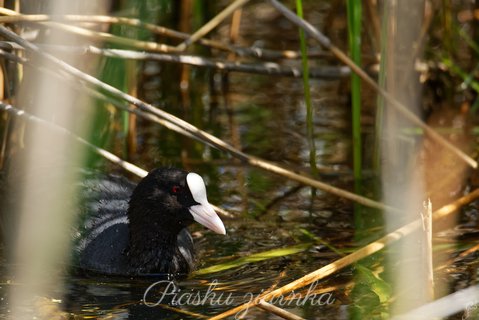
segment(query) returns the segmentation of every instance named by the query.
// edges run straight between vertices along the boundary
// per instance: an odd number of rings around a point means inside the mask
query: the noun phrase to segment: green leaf
[[[391,295],[391,288],[389,284],[385,281],[377,276],[368,268],[361,265],[356,265],[356,277],[357,283],[365,284],[369,286],[371,291],[373,291],[378,297],[381,303],[385,303],[390,299]]]
[[[198,270],[193,273],[195,275],[201,275],[213,273],[222,271],[234,268],[250,263],[258,262],[285,256],[302,252],[309,248],[311,246],[310,242],[305,244],[302,244],[284,248],[270,250],[264,252],[251,254],[251,255],[228,262],[219,264]]]

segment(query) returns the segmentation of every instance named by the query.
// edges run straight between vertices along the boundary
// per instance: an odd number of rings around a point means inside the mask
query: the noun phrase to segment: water
[[[224,218],[227,236],[216,235],[197,225],[191,227],[197,248],[198,269],[218,265],[257,253],[309,243],[309,248],[298,253],[243,265],[219,272],[197,275],[181,280],[64,276],[64,292],[52,292],[51,296],[42,298],[34,304],[37,308],[50,310],[52,316],[66,311],[79,318],[128,319],[193,319],[212,316],[245,302],[263,292],[286,284],[335,260],[340,256],[312,238],[320,238],[340,249],[352,247],[353,228],[352,203],[318,190],[312,202],[310,188],[262,170],[245,165],[220,152],[160,127],[140,120],[138,153],[129,156],[132,161],[146,169],[164,165],[175,165],[200,173],[207,183],[209,201],[231,212],[233,218]],[[148,101],[214,134],[248,153],[277,163],[293,170],[309,171],[309,152],[306,134],[302,81],[298,79],[237,73],[229,73],[227,90],[222,87],[222,74],[209,70],[192,68],[187,99],[178,88],[179,66],[148,63],[148,74],[145,78],[143,97]],[[351,151],[349,105],[340,80],[311,80],[315,121],[315,140],[322,181],[350,190],[352,183],[349,161]],[[287,309],[307,319],[346,319],[350,302],[352,269],[345,269],[322,281],[315,287],[306,287],[302,292],[314,300],[298,302],[298,298],[282,305]],[[240,42],[275,49],[297,48],[297,30],[266,5],[256,3],[244,11],[244,27]],[[467,265],[443,271],[439,276],[456,279],[455,288],[464,287],[476,279],[477,262],[469,261]],[[7,292],[15,284],[6,272],[1,272],[0,318],[8,318],[10,308]],[[246,319],[278,319],[257,308],[249,309]],[[324,8],[311,13],[310,19],[321,21],[329,2],[325,1]],[[472,207],[462,223],[468,225],[475,221],[478,212]],[[117,154],[124,153],[123,139],[114,144]],[[456,248],[440,248],[446,254],[453,254]],[[370,131],[372,125],[364,124],[364,132]],[[219,28],[220,36],[227,31]],[[165,290],[172,294],[163,297]],[[372,230],[370,238],[377,238]],[[53,303],[50,298],[62,300]],[[467,246],[473,239],[462,243]],[[9,265],[2,261],[3,268]]]
[[[303,230],[340,246],[351,241],[351,204],[319,190],[312,204],[311,189],[259,169],[246,166],[211,148],[184,138],[175,133],[140,120],[138,153],[131,156],[132,161],[147,169],[163,165],[176,165],[200,173],[207,181],[209,201],[231,212],[234,218],[224,218],[227,236],[215,235],[200,226],[192,226],[198,257],[198,269],[231,261],[257,253],[307,243],[312,244],[309,248],[299,253],[258,262],[246,264],[224,271],[173,281],[168,289],[156,283],[159,279],[124,279],[120,278],[64,276],[64,292],[55,292],[34,302],[33,314],[41,314],[39,310],[49,310],[51,316],[65,311],[81,318],[144,319],[196,319],[198,315],[211,316],[248,301],[262,292],[285,284],[326,264],[337,256],[305,235]],[[298,79],[236,73],[229,74],[229,89],[223,90],[221,74],[206,70],[193,70],[188,102],[184,100],[177,86],[171,84],[171,74],[178,74],[180,66],[148,63],[149,76],[156,80],[145,84],[144,98],[233,144],[239,136],[239,148],[250,154],[275,162],[292,169],[308,170],[309,164],[308,146],[305,136],[305,110],[302,98],[302,81]],[[347,163],[350,142],[349,138],[346,101],[336,94],[340,82],[312,80],[315,115],[315,129],[318,164],[327,168],[324,178],[340,186],[349,186],[350,175]],[[339,275],[323,282],[321,287],[340,286],[317,294],[316,300],[323,299],[322,305],[314,308],[314,300],[301,302],[298,307],[294,301],[285,303],[285,307],[309,319],[336,317],[345,295],[342,288],[350,272],[345,270],[344,276]],[[295,34],[280,43],[261,34],[266,42],[261,44],[270,48],[287,48],[295,38],[296,29],[286,22],[280,29]],[[7,317],[10,306],[6,297],[12,280],[4,273],[1,292],[4,300],[0,314]],[[246,318],[275,318],[260,309],[251,309]],[[161,292],[167,289],[168,293],[174,284],[176,296],[161,298]],[[122,154],[124,149],[121,138],[115,145],[117,154]],[[248,40],[250,29],[245,28],[244,41]],[[141,302],[145,297],[150,305]],[[155,72],[159,72],[155,78],[150,75]]]

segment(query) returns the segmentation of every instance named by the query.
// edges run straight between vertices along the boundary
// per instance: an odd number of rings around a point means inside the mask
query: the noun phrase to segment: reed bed
[[[322,281],[348,267],[371,271],[372,286],[384,280],[372,273],[377,266],[367,265],[366,259],[419,234],[424,240],[424,257],[427,261],[427,282],[425,286],[430,302],[441,296],[435,287],[434,272],[458,261],[453,259],[434,269],[433,226],[460,214],[462,208],[479,198],[479,189],[472,189],[461,180],[463,192],[454,199],[440,204],[440,209],[432,210],[430,204],[424,209],[425,223],[415,211],[407,221],[403,217],[415,210],[416,200],[411,200],[412,206],[402,206],[409,198],[403,198],[400,189],[395,200],[384,202],[381,196],[368,191],[364,184],[365,167],[372,167],[377,180],[392,173],[379,170],[395,167],[376,159],[391,159],[391,155],[382,155],[390,146],[376,144],[373,164],[364,162],[369,156],[364,154],[363,103],[367,87],[378,100],[379,107],[375,110],[378,140],[397,141],[386,137],[387,115],[404,119],[407,123],[398,127],[401,134],[408,128],[416,130],[424,143],[436,146],[441,156],[455,163],[465,171],[477,170],[478,165],[474,153],[440,133],[412,108],[418,101],[404,99],[399,88],[408,86],[408,77],[419,81],[424,51],[431,56],[427,63],[448,72],[460,86],[468,100],[462,102],[475,113],[478,107],[476,66],[459,65],[459,54],[451,43],[463,39],[463,46],[470,48],[470,56],[477,56],[477,44],[460,26],[476,18],[474,9],[470,8],[459,11],[457,4],[433,8],[442,12],[444,40],[447,45],[443,53],[431,53],[424,42],[433,22],[428,1],[421,1],[421,32],[412,36],[411,57],[393,56],[393,48],[398,35],[391,31],[400,17],[392,3],[385,1],[331,1],[331,7],[343,5],[347,8],[348,49],[307,21],[302,5],[312,5],[298,0],[294,8],[276,0],[260,2],[298,28],[298,48],[278,50],[242,46],[234,41],[241,32],[242,10],[252,4],[247,0],[236,0],[228,4],[190,33],[161,26],[158,22],[104,14],[22,14],[18,3],[16,10],[0,7],[0,52],[3,84],[0,103],[2,139],[0,162],[3,168],[13,149],[12,136],[22,135],[22,126],[10,127],[12,121],[25,120],[27,125],[36,125],[85,147],[92,153],[139,177],[145,176],[147,171],[128,159],[134,157],[136,131],[139,121],[171,130],[181,135],[185,145],[195,141],[204,147],[211,148],[244,167],[256,168],[350,201],[364,207],[354,209],[368,213],[378,211],[395,218],[382,236],[357,246],[352,253],[343,253],[330,243],[324,243],[338,258],[277,288],[267,288],[253,300],[215,315],[210,319],[222,319],[255,307],[287,319],[303,318],[269,303],[272,299],[297,291],[313,283]],[[308,140],[309,168],[292,169],[280,161],[267,160],[242,150],[239,134],[230,142],[201,128],[200,124],[189,122],[143,99],[137,92],[137,64],[151,61],[179,65],[184,68],[180,76],[183,87],[193,85],[189,75],[189,67],[222,72],[223,85],[228,82],[228,74],[237,72],[262,75],[273,81],[278,77],[302,78],[304,97],[306,131],[299,133]],[[311,96],[314,81],[348,81],[351,104],[351,131],[354,192],[321,181],[321,169],[318,163],[314,127],[314,102]],[[23,81],[23,70],[27,67],[63,82],[70,88],[97,101],[92,131],[111,130],[103,139],[86,138],[51,118],[30,113],[19,97],[18,87]],[[309,243],[255,253],[245,257],[198,270],[195,275],[209,274],[305,251],[313,244]],[[115,83],[109,78],[89,73],[68,61],[68,55],[101,58],[126,77]],[[79,36],[89,44],[83,45],[55,44],[45,45],[20,30],[23,25],[31,29],[47,30]],[[418,316],[421,306],[391,307],[401,299],[384,294],[382,306],[388,305],[388,311],[382,318],[410,313]],[[375,50],[373,61],[380,69],[375,73],[364,66],[365,42]],[[111,127],[122,127],[125,139],[119,152],[108,151],[116,142]],[[210,36],[231,20],[230,42]],[[403,78],[393,85],[395,73],[400,73],[401,63],[410,67]],[[426,197],[430,191],[416,187],[409,188],[405,193],[418,190],[418,196]],[[236,219],[239,215],[217,207],[224,217]],[[329,65],[317,66],[313,60],[320,57],[330,61]],[[471,294],[461,298],[473,304],[477,303],[475,295]],[[479,248],[472,246],[460,258],[473,254]],[[369,39],[362,38],[365,28],[374,31]],[[184,104],[191,99],[187,92],[181,91]],[[155,35],[157,40],[140,36],[141,32]],[[422,157],[419,151],[408,156],[413,159]],[[200,314],[188,313],[193,318],[207,317]],[[358,232],[367,230],[356,221]],[[444,314],[435,316],[448,316],[458,312],[451,313],[445,308]],[[386,185],[380,193],[391,194]],[[416,173],[400,172],[408,178]],[[391,65],[395,59],[401,60],[398,65]],[[365,317],[360,311],[352,316]],[[453,22],[453,14],[458,14],[457,22]],[[8,226],[1,224],[2,234]]]

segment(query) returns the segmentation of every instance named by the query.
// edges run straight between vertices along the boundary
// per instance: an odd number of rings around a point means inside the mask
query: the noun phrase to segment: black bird
[[[207,200],[205,184],[202,178],[197,174],[174,168],[160,168],[152,171],[136,185],[123,178],[115,176],[87,180],[84,184],[83,202],[88,204],[81,216],[80,227],[76,232],[74,265],[82,270],[103,274],[134,276],[157,274],[187,274],[194,266],[194,250],[192,237],[186,227],[195,221],[220,234],[226,234],[224,225]]]

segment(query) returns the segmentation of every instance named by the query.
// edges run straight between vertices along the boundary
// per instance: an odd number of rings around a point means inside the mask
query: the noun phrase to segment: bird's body
[[[132,276],[158,274],[187,274],[194,266],[194,251],[193,240],[186,227],[195,220],[203,224],[218,233],[225,233],[223,224],[206,200],[206,193],[203,181],[198,175],[173,168],[155,169],[136,186],[122,177],[110,176],[85,180],[83,188],[82,211],[75,239],[75,259],[74,264],[82,270],[103,274]]]

